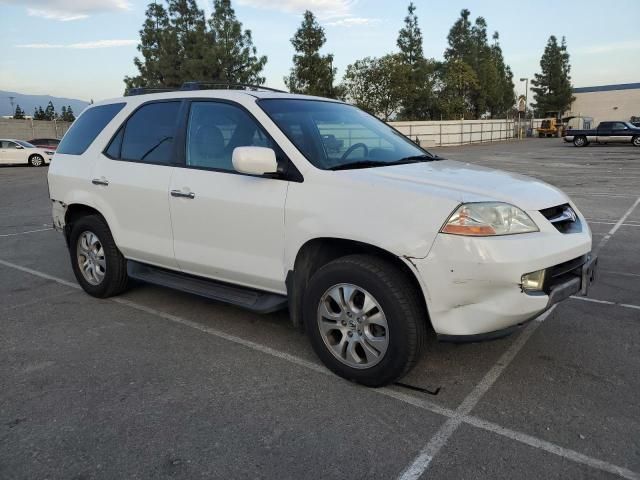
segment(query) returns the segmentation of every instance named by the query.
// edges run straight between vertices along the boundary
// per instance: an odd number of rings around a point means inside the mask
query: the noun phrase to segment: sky
[[[123,76],[137,74],[133,62],[148,0],[0,0],[0,41],[2,56],[0,71],[0,89],[29,94],[47,94],[95,101],[123,95]],[[472,18],[484,16],[490,32],[498,30],[505,60],[512,68],[518,93],[524,93],[524,83],[519,82],[519,78],[531,78],[539,69],[539,61],[549,35],[566,36],[571,59],[573,84],[577,87],[640,82],[640,41],[637,36],[639,30],[640,0],[616,0],[616,8],[609,8],[602,1],[582,0],[578,2],[560,3],[555,0],[520,1],[492,0],[414,0],[424,40],[425,56],[440,60],[447,45],[446,35],[463,8],[470,9]],[[334,63],[341,79],[347,65],[364,56],[379,56],[396,51],[396,37],[405,17],[408,1],[386,0],[231,0],[238,19],[251,31],[259,54],[268,56],[268,62],[264,72],[269,87],[284,88],[283,78],[290,71],[293,52],[290,39],[300,24],[303,11],[308,8],[314,12],[325,29],[327,40],[322,52],[334,54]],[[212,10],[212,0],[196,0],[208,16]]]

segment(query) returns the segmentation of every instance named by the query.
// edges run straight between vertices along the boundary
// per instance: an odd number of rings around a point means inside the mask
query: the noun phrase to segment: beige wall
[[[9,138],[21,140],[27,140],[37,138],[61,138],[71,125],[69,122],[36,120],[27,119],[21,120],[0,118],[0,138]]]
[[[640,88],[634,89],[579,93],[573,94],[576,98],[571,107],[570,115],[577,115],[589,117],[593,117],[594,121],[591,127],[595,127],[599,122],[615,120],[629,121],[631,116],[640,116]]]

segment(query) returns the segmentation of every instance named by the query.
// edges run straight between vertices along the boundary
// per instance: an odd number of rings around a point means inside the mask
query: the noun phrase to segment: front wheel
[[[640,136],[634,136],[632,140],[632,144],[637,147],[640,147]]]
[[[588,144],[587,140],[585,136],[576,136],[573,141],[573,144],[577,147],[583,147],[587,145]]]
[[[31,156],[30,156],[28,161],[29,165],[30,166],[35,167],[39,167],[44,165],[44,159],[41,155],[35,154]]]
[[[326,366],[339,376],[372,387],[384,386],[404,376],[415,364],[420,356],[426,334],[426,313],[415,286],[408,280],[407,275],[390,262],[374,256],[364,255],[352,255],[332,261],[317,271],[311,279],[304,299],[304,322],[314,350]]]
[[[120,293],[126,289],[128,278],[127,274],[126,261],[118,249],[107,225],[103,218],[97,215],[91,215],[81,218],[73,223],[69,239],[69,246],[72,268],[78,282],[87,293],[98,298],[106,298]]]

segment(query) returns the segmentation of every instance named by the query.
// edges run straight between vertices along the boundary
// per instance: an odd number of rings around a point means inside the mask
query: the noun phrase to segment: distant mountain
[[[84,110],[89,103],[83,100],[55,97],[47,95],[31,95],[14,92],[4,91],[0,91],[0,116],[13,115],[16,105],[19,105],[26,115],[33,115],[34,109],[40,106],[44,109],[51,100],[57,113],[60,113],[62,106],[71,106],[73,111],[76,116]],[[11,108],[10,97],[16,97],[12,100],[15,107]]]

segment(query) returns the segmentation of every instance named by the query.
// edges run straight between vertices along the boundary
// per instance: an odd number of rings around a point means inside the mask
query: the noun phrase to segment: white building
[[[575,98],[568,113],[565,113],[565,117],[571,116],[582,117],[584,122],[583,128],[595,128],[600,121],[629,121],[632,116],[640,117],[640,83],[623,84],[576,88],[573,91]]]

